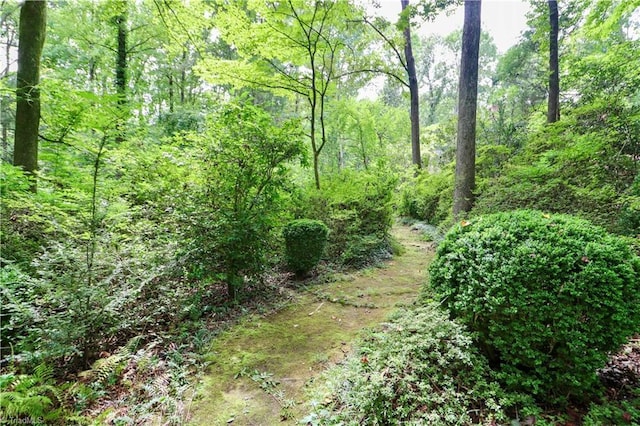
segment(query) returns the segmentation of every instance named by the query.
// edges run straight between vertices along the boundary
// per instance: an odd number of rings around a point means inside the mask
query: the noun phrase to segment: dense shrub
[[[266,112],[250,105],[238,105],[230,104],[224,106],[213,118],[205,135],[190,134],[192,143],[205,145],[202,161],[202,184],[198,187],[182,212],[190,238],[187,259],[191,269],[202,276],[221,277],[226,281],[230,298],[236,299],[244,283],[244,277],[257,277],[263,270],[275,236],[273,230],[277,226],[282,207],[281,196],[289,184],[288,162],[302,159],[304,150],[298,122],[289,121],[277,126]]]
[[[597,381],[596,370],[605,364],[608,352],[616,350],[634,333],[640,329],[640,260],[623,240],[584,220],[562,215],[549,215],[534,211],[518,211],[483,216],[455,225],[437,250],[437,257],[431,267],[431,286],[440,296],[453,317],[457,318],[475,332],[480,346],[498,372],[500,378],[512,389],[523,389],[542,399],[559,401],[566,396],[586,396],[594,390]]]
[[[78,200],[71,197],[68,193],[62,192],[55,197],[48,193],[46,188],[33,195],[29,190],[29,180],[21,169],[2,162],[0,166],[0,236],[3,245],[0,251],[0,261],[3,265],[9,263],[19,265],[22,269],[32,271],[30,261],[40,253],[48,241],[59,239],[68,240],[76,237],[71,229],[78,226],[80,221],[68,213],[74,213],[77,207]],[[74,193],[73,197],[81,198]]]
[[[624,235],[635,236],[640,238],[640,173],[636,178],[633,184],[622,199],[623,204],[616,226],[616,231]]]
[[[423,170],[419,175],[410,178],[403,184],[401,192],[401,199],[398,208],[398,212],[401,216],[405,216],[424,221],[430,224],[437,225],[446,220],[451,213],[451,209],[453,193],[453,174],[449,171],[444,171],[439,173],[433,174]]]
[[[638,172],[638,164],[632,159],[639,154],[635,151],[625,155],[620,141],[627,139],[627,134],[616,134],[617,130],[600,122],[595,126],[585,126],[582,122],[584,115],[575,111],[553,126],[541,125],[532,131],[524,148],[495,174],[488,176],[478,184],[478,196],[474,211],[477,215],[519,209],[534,209],[544,211],[577,215],[610,230],[627,232],[624,227],[632,226],[633,219],[624,216],[635,211],[629,209],[632,183]]]
[[[531,401],[521,395],[505,393],[498,383],[493,381],[486,361],[473,347],[472,339],[460,324],[448,319],[446,314],[433,304],[417,308],[396,312],[385,325],[385,330],[369,332],[359,344],[357,351],[341,366],[325,375],[326,388],[317,390],[326,401],[328,392],[333,403],[328,410],[318,410],[306,419],[312,424],[351,424],[386,425],[411,424],[464,425],[479,423],[486,424],[504,423],[509,417],[504,411],[517,407],[520,413],[528,411],[522,404],[531,405]]]
[[[298,206],[295,213],[297,217],[306,217],[322,221],[329,227],[330,231],[326,255],[328,259],[334,263],[356,267],[380,260],[388,255],[390,250],[389,233],[393,219],[392,196],[396,183],[396,178],[385,167],[366,172],[345,171],[338,175],[326,180],[321,191],[309,189],[298,197]]]
[[[283,230],[283,236],[285,240],[286,256],[286,260],[289,268],[299,276],[303,276],[318,264],[325,248],[329,231],[328,227],[322,221],[307,219],[300,219],[289,222]]]

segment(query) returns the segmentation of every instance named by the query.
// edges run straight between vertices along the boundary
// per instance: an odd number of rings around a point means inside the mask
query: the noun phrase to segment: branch
[[[363,18],[362,22],[366,23],[368,25],[386,42],[396,55],[400,63],[404,69],[408,72],[408,67],[402,54],[398,50],[394,43],[378,28],[370,21],[366,18]]]
[[[53,139],[46,137],[42,134],[38,134],[38,137],[43,140],[47,142],[61,144],[70,147],[74,147],[74,146],[64,141],[64,136],[66,135],[66,131],[59,139]]]
[[[261,87],[274,90],[284,90],[292,92],[305,97],[309,96],[307,92],[304,92],[292,86],[281,85],[275,84],[270,84],[266,82],[262,82],[245,78],[235,75],[223,74],[226,76],[231,78],[254,86]]]
[[[278,66],[272,59],[264,59],[276,72],[284,77],[288,80],[304,88],[305,89],[309,89],[309,87],[305,86],[303,83],[296,79],[292,76],[286,73],[286,71]]]
[[[399,82],[405,87],[409,88],[409,83],[395,73],[389,71],[378,69],[358,69],[360,70],[349,71],[335,77],[338,79],[351,75],[361,73],[370,73],[381,74],[386,75],[395,79]]]

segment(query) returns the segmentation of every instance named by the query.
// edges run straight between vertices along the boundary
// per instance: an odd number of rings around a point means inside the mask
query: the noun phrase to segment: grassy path
[[[425,271],[433,256],[432,244],[420,241],[418,234],[403,226],[393,228],[393,234],[405,248],[405,253],[379,267],[365,270],[331,283],[314,286],[293,304],[279,312],[265,317],[248,318],[217,338],[209,354],[211,366],[200,387],[192,411],[191,425],[255,425],[294,424],[309,411],[303,400],[305,383],[334,363],[344,358],[349,351],[351,343],[363,328],[376,326],[392,311],[403,305],[411,304],[415,299],[425,278]]]

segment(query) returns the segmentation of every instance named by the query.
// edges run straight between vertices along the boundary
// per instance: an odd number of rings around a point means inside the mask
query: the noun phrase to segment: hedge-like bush
[[[437,257],[431,267],[431,286],[440,296],[453,317],[458,318],[476,333],[478,343],[503,382],[512,389],[530,392],[541,400],[561,403],[568,397],[587,396],[597,389],[596,370],[605,365],[608,352],[614,351],[640,328],[640,260],[623,240],[584,220],[564,215],[549,215],[534,211],[515,211],[484,216],[456,225],[447,235],[437,251]]]
[[[453,189],[453,176],[451,170],[433,174],[423,170],[418,176],[409,178],[402,188],[398,211],[401,216],[405,216],[424,221],[433,225],[438,225],[448,219],[451,209]]]
[[[299,276],[303,276],[316,266],[321,258],[326,244],[329,231],[328,227],[321,221],[309,219],[298,219],[290,222],[284,227],[283,236],[285,240],[286,254],[286,261],[289,268]]]
[[[396,176],[384,168],[375,168],[368,171],[345,171],[324,180],[321,192],[311,187],[298,195],[297,207],[294,211],[295,216],[321,220],[330,228],[330,233],[326,251],[326,258],[333,264],[352,267],[361,267],[372,264],[388,258],[392,249],[389,234],[393,221],[392,197],[396,186]]]

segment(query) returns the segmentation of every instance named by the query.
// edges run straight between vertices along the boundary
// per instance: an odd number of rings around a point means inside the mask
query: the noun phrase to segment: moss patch
[[[294,304],[270,316],[248,318],[216,339],[206,359],[211,363],[210,372],[203,378],[193,410],[192,425],[225,424],[230,421],[235,425],[270,425],[284,420],[284,424],[295,424],[295,419],[301,416],[306,408],[303,401],[305,384],[329,365],[343,359],[349,350],[349,344],[363,328],[376,326],[393,310],[400,306],[413,303],[424,281],[426,270],[433,256],[431,245],[420,241],[420,236],[403,227],[397,227],[393,234],[407,249],[403,255],[395,258],[380,268],[373,268],[306,292]]]

